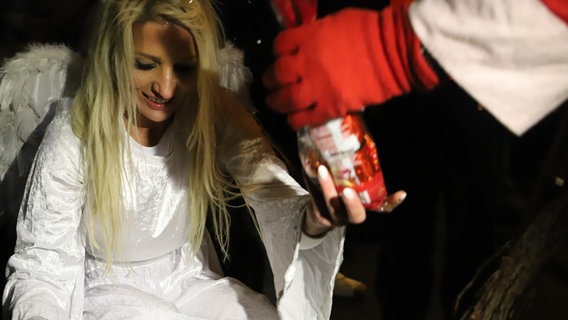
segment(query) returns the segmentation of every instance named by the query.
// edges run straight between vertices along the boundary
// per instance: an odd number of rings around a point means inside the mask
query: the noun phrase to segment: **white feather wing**
[[[23,190],[30,167],[44,132],[45,127],[51,119],[50,106],[53,102],[63,97],[72,95],[78,83],[80,64],[79,55],[63,45],[46,45],[32,44],[25,50],[5,62],[0,69],[0,198],[0,217],[6,212],[17,211]]]
[[[250,85],[252,82],[253,75],[249,68],[244,65],[244,53],[230,42],[226,42],[225,46],[220,50],[219,57],[219,76],[221,85],[233,93],[244,103],[252,109],[250,94]]]

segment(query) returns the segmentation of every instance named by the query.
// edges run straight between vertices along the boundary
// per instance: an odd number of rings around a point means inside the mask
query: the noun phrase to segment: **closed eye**
[[[156,64],[154,63],[143,63],[137,60],[135,62],[135,67],[136,69],[145,71],[150,70],[156,67]]]

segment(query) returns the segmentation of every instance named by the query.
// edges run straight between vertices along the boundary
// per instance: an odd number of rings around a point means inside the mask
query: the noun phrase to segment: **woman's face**
[[[192,34],[177,24],[149,21],[133,25],[133,32],[135,55],[135,67],[133,76],[137,94],[138,122],[140,127],[152,128],[166,123],[185,100],[184,98],[195,85],[197,77],[197,50]]]

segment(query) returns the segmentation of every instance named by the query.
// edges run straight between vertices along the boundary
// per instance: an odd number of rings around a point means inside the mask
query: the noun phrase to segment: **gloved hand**
[[[265,72],[263,79],[264,84],[271,92],[267,97],[267,104],[275,110],[288,115],[288,122],[295,129],[308,125],[316,125],[352,112],[360,111],[367,105],[379,104],[391,98],[408,92],[414,88],[431,89],[440,81],[421,53],[421,45],[410,27],[407,16],[408,5],[400,5],[395,7],[387,7],[380,11],[350,8],[341,10],[337,13],[298,27],[286,29],[277,36],[274,42],[275,63]]]

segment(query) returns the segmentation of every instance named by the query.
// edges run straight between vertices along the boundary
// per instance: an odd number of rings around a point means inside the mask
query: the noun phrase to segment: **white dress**
[[[287,173],[284,166],[274,154],[252,118],[247,113],[236,110],[226,128],[219,151],[226,168],[241,185],[258,185],[253,189],[246,189],[245,199],[255,212],[273,273],[278,305],[274,307],[266,297],[250,289],[236,279],[224,277],[208,234],[199,251],[192,255],[188,241],[187,183],[186,150],[174,127],[168,129],[156,147],[146,149],[130,139],[131,161],[127,161],[123,186],[125,209],[122,214],[123,224],[120,245],[112,273],[106,273],[100,252],[88,245],[85,227],[88,210],[84,210],[83,176],[79,140],[71,131],[69,120],[70,98],[58,102],[56,116],[48,128],[33,165],[17,226],[18,237],[15,252],[8,263],[8,280],[2,300],[6,319],[317,319],[327,319],[330,315],[334,277],[341,262],[344,228],[338,228],[328,233],[322,242],[312,248],[300,249],[302,216],[310,202],[309,195]]]

